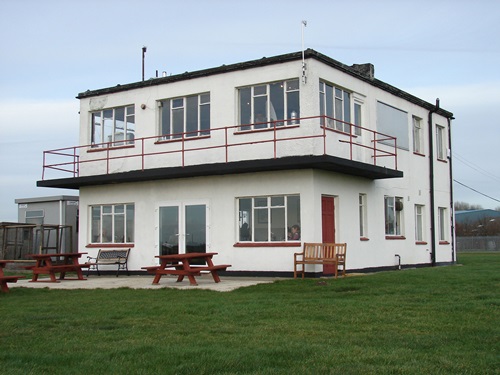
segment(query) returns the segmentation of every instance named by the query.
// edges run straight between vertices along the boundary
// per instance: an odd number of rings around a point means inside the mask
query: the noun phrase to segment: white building
[[[219,252],[215,262],[231,264],[230,273],[289,274],[293,271],[293,253],[300,251],[303,242],[347,242],[347,271],[392,268],[400,263],[404,266],[448,264],[454,262],[450,146],[451,113],[376,79],[371,64],[347,66],[313,50],[289,54],[80,93],[80,146],[45,152],[43,177],[38,186],[79,189],[80,201],[79,249],[93,255],[101,248],[130,248],[129,269],[134,270],[157,263],[155,256],[162,253],[200,251]],[[306,271],[321,274],[321,266],[307,266]],[[293,226],[298,226],[298,234],[291,234]]]

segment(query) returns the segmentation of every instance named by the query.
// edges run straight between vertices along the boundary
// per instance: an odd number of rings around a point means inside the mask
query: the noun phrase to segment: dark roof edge
[[[143,81],[95,90],[89,90],[78,94],[77,99],[80,99],[135,89],[165,84],[185,80],[204,77],[216,74],[220,74],[263,66],[283,63],[302,59],[302,51],[300,51],[267,58],[267,57],[240,63],[233,64],[174,75],[166,77],[153,78]],[[432,110],[438,114],[448,118],[453,118],[453,113],[440,108],[436,109],[435,105],[421,99],[395,87],[377,79],[369,77],[354,66],[349,66],[316,51],[312,49],[308,49],[304,51],[304,58],[313,58],[367,83],[424,108],[428,110]]]

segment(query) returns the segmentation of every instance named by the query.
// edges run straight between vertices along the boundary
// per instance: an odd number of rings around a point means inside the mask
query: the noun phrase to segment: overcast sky
[[[500,206],[500,117],[496,112],[500,106],[500,0],[352,0],[348,1],[326,0],[187,0],[139,1],[115,0],[0,0],[0,221],[17,221],[17,206],[14,199],[58,195],[77,195],[78,191],[37,188],[36,181],[41,179],[43,151],[78,145],[78,92],[141,81],[141,48],[146,45],[146,78],[155,76],[156,70],[175,74],[298,51],[301,47],[301,20],[306,20],[305,45],[348,65],[370,62],[374,64],[377,78],[432,103],[439,97],[441,106],[456,115],[452,125],[455,200],[495,208]]]

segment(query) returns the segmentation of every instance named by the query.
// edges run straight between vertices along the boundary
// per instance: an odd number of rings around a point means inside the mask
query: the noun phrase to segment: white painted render
[[[135,237],[128,264],[130,271],[158,263],[154,256],[159,254],[158,207],[173,203],[206,202],[208,209],[208,251],[219,252],[215,262],[231,264],[229,271],[293,272],[293,253],[300,251],[302,242],[321,242],[321,195],[335,196],[336,242],[347,242],[347,270],[396,266],[399,254],[402,265],[430,264],[430,191],[428,133],[426,129],[423,156],[412,153],[412,116],[420,117],[427,130],[428,110],[313,59],[307,59],[307,84],[300,84],[300,101],[301,117],[319,116],[319,81],[323,80],[350,91],[354,97],[363,103],[363,127],[377,130],[377,101],[392,106],[408,113],[408,133],[410,150],[397,149],[397,169],[403,171],[405,177],[377,180],[312,169],[306,170],[252,173],[84,187],[80,188],[80,222],[79,247],[95,257],[99,247],[90,247],[90,205],[131,203],[135,204]],[[90,111],[135,104],[135,139],[157,136],[158,132],[158,100],[210,92],[211,129],[238,125],[238,88],[255,84],[301,78],[301,62],[295,61],[124,91],[81,99],[80,122],[80,145],[90,145]],[[237,197],[300,194],[302,239],[295,247],[237,247],[238,219]],[[384,199],[385,195],[402,197],[404,201],[404,239],[386,239],[384,224]],[[434,162],[435,194],[436,208],[445,207],[451,216],[450,170],[448,161]],[[272,158],[272,143],[230,148],[229,161]],[[323,154],[323,140],[293,141],[278,148],[278,156]],[[185,165],[223,162],[226,150],[221,148],[186,154]],[[317,120],[302,120],[299,126],[277,132],[290,137],[323,132]],[[165,154],[147,158],[146,168],[180,166],[180,154]],[[348,148],[339,142],[345,135],[331,132],[327,139],[327,154],[349,158]],[[415,240],[415,204],[425,205],[425,243],[417,244]],[[141,169],[141,158],[121,158],[110,162],[110,173]],[[360,239],[358,201],[359,194],[367,194],[367,237]],[[210,138],[186,141],[186,147],[209,147],[224,141],[225,132],[213,131]],[[448,242],[436,243],[436,262],[445,263],[453,261],[450,229]],[[272,131],[252,134],[236,134],[231,130],[227,135],[232,142],[271,139],[274,135]],[[106,173],[106,163],[81,163],[80,177]],[[179,149],[179,142],[155,144],[156,138],[144,141],[145,152]],[[137,154],[143,145],[136,141],[134,147],[111,151],[116,156]],[[82,148],[79,161],[101,158],[107,151],[88,152]],[[358,148],[354,153],[355,160],[372,163],[371,153]],[[448,120],[434,113],[432,123],[449,128]],[[393,158],[386,158],[377,165],[395,169]],[[308,266],[305,270],[320,272],[321,267]],[[369,145],[369,139],[363,136],[356,141]]]

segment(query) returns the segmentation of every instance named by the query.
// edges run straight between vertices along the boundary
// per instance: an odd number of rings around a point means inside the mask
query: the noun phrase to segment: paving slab
[[[135,275],[127,276],[120,275],[119,277],[113,276],[90,276],[85,280],[62,280],[55,283],[41,277],[38,282],[32,282],[28,279],[21,279],[14,283],[9,284],[10,289],[19,287],[32,288],[66,289],[109,289],[120,288],[143,289],[158,289],[165,288],[188,289],[204,289],[222,292],[228,292],[240,288],[265,283],[272,283],[280,278],[248,277],[221,277],[221,283],[215,283],[210,274],[203,274],[195,278],[199,284],[196,287],[190,284],[187,278],[181,282],[176,282],[177,276],[163,276],[158,284],[152,284],[153,276],[139,276]]]

